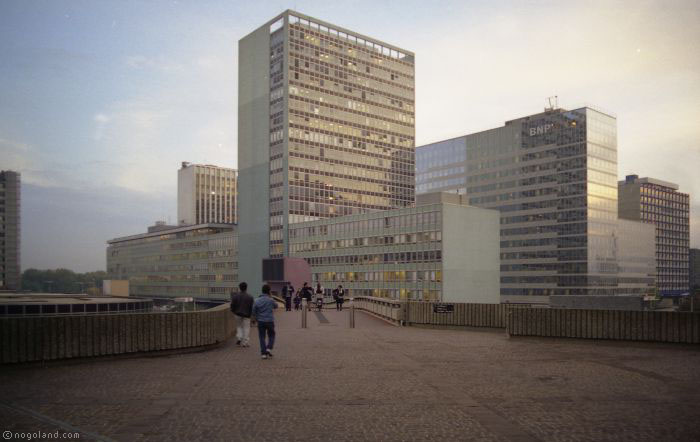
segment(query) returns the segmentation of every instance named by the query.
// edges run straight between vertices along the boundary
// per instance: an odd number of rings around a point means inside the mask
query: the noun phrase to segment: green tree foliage
[[[76,273],[68,269],[40,270],[31,268],[24,271],[22,275],[22,289],[35,292],[66,293],[86,293],[87,289],[91,287],[101,288],[103,279],[108,279],[106,272],[102,271],[83,273]]]

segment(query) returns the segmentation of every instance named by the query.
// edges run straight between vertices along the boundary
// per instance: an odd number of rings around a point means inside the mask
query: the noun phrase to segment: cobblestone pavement
[[[81,441],[100,437],[113,440],[235,440],[268,441],[507,440],[530,441],[627,440],[631,441],[698,440],[700,436],[700,349],[696,346],[534,338],[507,338],[502,330],[450,330],[395,327],[358,311],[355,329],[349,329],[347,312],[324,311],[325,323],[316,314],[308,314],[309,329],[300,329],[300,312],[277,311],[277,345],[272,360],[260,360],[256,328],[252,329],[251,348],[237,348],[232,341],[210,351],[167,356],[123,358],[41,366],[5,367],[0,370],[0,431],[82,431]]]

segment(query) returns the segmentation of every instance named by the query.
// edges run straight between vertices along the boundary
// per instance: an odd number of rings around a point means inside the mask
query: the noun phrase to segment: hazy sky
[[[691,246],[700,248],[700,1],[557,2],[387,1],[211,1],[0,1],[0,169],[13,169],[22,172],[22,266],[44,268],[65,267],[80,271],[105,269],[105,241],[114,237],[140,233],[157,219],[176,221],[176,173],[182,160],[237,167],[237,40],[288,7],[416,52],[417,145],[499,126],[507,120],[542,111],[547,96],[558,95],[560,106],[570,108],[589,104],[618,116],[619,176],[635,173],[678,183],[681,191],[691,193]]]

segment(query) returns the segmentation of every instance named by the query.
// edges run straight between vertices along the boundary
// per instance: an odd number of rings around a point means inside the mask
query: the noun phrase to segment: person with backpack
[[[239,293],[233,294],[232,292],[230,308],[236,320],[236,330],[237,346],[248,347],[249,345],[250,321],[254,301],[252,296],[247,293],[247,283],[242,281],[239,285]]]

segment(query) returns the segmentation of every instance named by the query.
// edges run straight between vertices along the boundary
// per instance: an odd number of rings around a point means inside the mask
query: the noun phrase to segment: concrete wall
[[[209,310],[181,313],[148,313],[7,318],[0,318],[0,360],[1,364],[125,354],[131,353],[181,349],[206,346],[222,342],[232,336],[235,330],[234,319],[227,303]]]
[[[643,308],[643,298],[640,296],[611,296],[579,295],[553,295],[549,297],[550,306],[554,308],[584,309],[603,310],[620,310],[641,311]]]
[[[355,297],[354,302],[355,307],[394,322],[405,324],[460,326],[489,327],[504,328],[506,313],[510,307],[504,304],[452,303],[455,311],[447,313],[438,313],[434,312],[434,305],[443,303],[415,301],[403,301],[369,297]]]
[[[126,297],[130,296],[129,289],[129,280],[103,280],[102,294],[108,296],[121,296]]]
[[[640,221],[640,209],[641,205],[640,194],[640,183],[625,183],[623,180],[618,183],[618,216],[621,218],[636,221]]]
[[[196,224],[195,189],[196,184],[195,171],[196,166],[184,167],[178,170],[178,200],[177,204],[178,218],[177,225],[185,225]]]
[[[500,213],[496,210],[490,210],[469,206],[443,204],[442,263],[443,278],[442,287],[442,301],[447,302],[459,302],[500,304]]]
[[[270,32],[269,23],[259,28],[239,41],[238,125],[238,162],[239,174],[238,191],[239,273],[239,281],[244,281],[248,283],[250,293],[258,293],[262,284],[262,259],[269,257],[269,127],[269,106]]]
[[[434,313],[434,302],[403,301],[369,297],[356,297],[354,301],[355,307],[395,323],[409,325],[457,326],[503,328],[511,336],[532,336],[644,341],[700,344],[700,313],[569,309],[535,308],[504,304],[481,304],[453,303],[454,311],[449,313]]]
[[[507,332],[513,336],[534,336],[621,340],[665,342],[687,343],[700,344],[700,313],[631,311],[554,309],[532,308],[510,309],[507,318]]]

